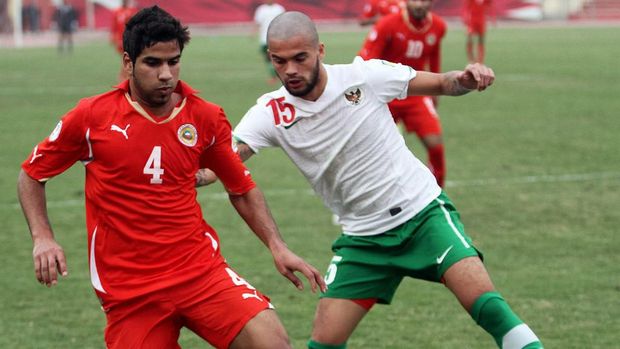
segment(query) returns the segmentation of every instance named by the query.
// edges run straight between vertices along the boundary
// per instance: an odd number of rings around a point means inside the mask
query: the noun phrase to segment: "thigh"
[[[482,258],[482,254],[475,248],[470,237],[466,234],[458,212],[446,195],[443,193],[414,218],[414,233],[411,245],[406,251],[395,263],[404,267],[411,266],[408,275],[417,278],[437,282],[441,281],[444,274],[451,266],[463,259],[470,257],[478,257]]]
[[[174,305],[162,298],[157,294],[153,294],[120,303],[110,308],[106,314],[107,324],[105,331],[105,340],[107,348],[113,349],[134,348],[180,348],[177,343],[182,325],[181,320],[176,314]]]
[[[312,339],[320,343],[335,345],[341,344],[347,341],[359,323],[368,311],[364,308],[353,302],[345,299],[325,298],[321,298],[318,304],[313,325],[312,335]]]
[[[325,280],[328,287],[327,291],[320,295],[321,299],[325,298],[346,299],[361,299],[376,298],[380,304],[390,304],[394,294],[403,277],[399,271],[391,268],[390,263],[390,256],[381,247],[381,237],[355,237],[343,236],[335,242],[340,245],[335,252],[325,275]],[[362,241],[377,241],[377,247],[367,248],[356,244]]]
[[[247,323],[235,338],[231,344],[229,349],[243,349],[252,348],[256,349],[260,348],[269,349],[287,349],[291,347],[285,330],[276,313],[270,308],[260,312]]]
[[[257,290],[222,261],[221,263],[210,270],[207,277],[177,288],[178,295],[175,296],[181,311],[185,326],[217,348],[225,348],[229,346],[246,325],[260,313],[267,309],[273,309],[269,299]],[[270,332],[264,334],[269,337],[280,338],[279,332],[284,330],[274,325]]]

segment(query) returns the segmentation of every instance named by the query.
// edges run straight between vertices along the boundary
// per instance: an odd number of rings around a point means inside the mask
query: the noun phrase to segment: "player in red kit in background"
[[[136,14],[138,10],[133,4],[133,0],[123,0],[121,6],[113,11],[112,16],[112,20],[110,30],[110,41],[118,53],[122,56],[124,51],[123,46],[123,34],[126,24],[132,16]],[[122,64],[118,76],[118,81],[120,82],[128,78],[124,70]]]
[[[469,63],[479,62],[480,63],[484,63],[485,57],[485,39],[487,15],[489,15],[495,23],[496,17],[492,0],[464,0],[463,15],[463,20],[467,30],[466,50]],[[474,38],[477,37],[477,54],[474,53]]]
[[[448,29],[443,19],[429,11],[434,0],[407,0],[406,9],[399,14],[390,15],[380,19],[368,35],[359,54],[364,59],[381,59],[410,66],[416,70],[424,70],[438,73],[441,69],[441,41]],[[427,96],[411,96],[403,100],[395,100],[388,105],[396,123],[401,122],[409,133],[415,132],[427,150],[429,166],[435,176],[439,185],[443,187],[446,174],[445,154],[439,117],[435,108],[437,99]]]
[[[317,270],[287,248],[278,231],[261,193],[232,147],[231,128],[221,107],[201,99],[191,87],[179,79],[182,50],[190,39],[187,27],[158,7],[154,6],[137,12],[127,23],[124,36],[124,66],[130,78],[106,93],[83,99],[63,117],[49,136],[35,147],[31,155],[23,162],[18,181],[18,194],[33,240],[33,259],[37,281],[50,287],[57,284],[59,275],[68,275],[64,251],[55,240],[46,209],[45,188],[46,182],[79,161],[85,166],[85,203],[91,285],[100,300],[107,319],[105,338],[106,348],[177,348],[181,328],[186,327],[217,348],[290,348],[288,337],[269,300],[232,269],[221,254],[218,234],[205,220],[196,199],[195,175],[200,167],[210,167],[222,181],[237,212],[270,251],[277,269],[300,290],[304,286],[294,272],[301,272],[309,279],[312,289],[325,291],[325,284]]]
[[[370,25],[376,23],[378,19],[389,14],[400,13],[402,5],[402,0],[368,0],[364,5],[362,14],[359,22],[361,26]]]

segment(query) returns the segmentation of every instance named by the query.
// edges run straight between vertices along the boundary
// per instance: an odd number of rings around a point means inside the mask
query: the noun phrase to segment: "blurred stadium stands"
[[[610,23],[620,23],[620,0],[494,0],[497,19],[501,21],[538,22],[549,20],[567,22],[590,21]],[[173,1],[157,0],[134,0],[139,8],[155,5],[159,5],[189,25],[207,27],[225,27],[229,30],[246,31],[250,29],[254,10],[261,0],[177,0]],[[19,6],[35,5],[39,9],[40,19],[38,26],[43,33],[52,29],[51,20],[55,5],[62,0],[0,0],[0,47],[23,46],[31,46],[44,39],[35,35],[23,35],[23,31],[28,29],[28,25],[22,21]],[[296,10],[305,12],[318,21],[323,23],[355,25],[363,7],[364,0],[278,0],[288,10]],[[120,0],[63,0],[78,9],[80,27],[92,31],[108,30],[111,20],[111,10],[120,5]],[[434,11],[455,23],[459,21],[463,0],[435,0]],[[12,30],[14,23],[21,23],[25,26],[20,30]]]

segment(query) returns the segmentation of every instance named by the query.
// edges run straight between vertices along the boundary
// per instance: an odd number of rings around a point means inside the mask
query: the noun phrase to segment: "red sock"
[[[444,145],[440,144],[428,149],[428,159],[430,164],[430,168],[438,183],[442,188],[444,186],[444,182],[446,171]]]

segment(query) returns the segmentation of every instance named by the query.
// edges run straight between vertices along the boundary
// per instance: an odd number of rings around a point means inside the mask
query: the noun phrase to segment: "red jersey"
[[[469,26],[484,22],[487,13],[490,9],[491,5],[491,0],[465,0],[465,6],[463,16],[465,24]]]
[[[426,19],[418,23],[410,21],[407,10],[401,13],[389,15],[380,19],[368,35],[359,55],[366,60],[376,58],[407,65],[417,70],[428,70],[435,72],[440,72],[440,53],[441,41],[445,34],[447,29],[445,21],[437,15],[429,13]]]
[[[202,100],[190,86],[180,80],[175,91],[184,98],[167,119],[155,119],[128,96],[129,82],[125,81],[108,93],[84,99],[63,117],[50,136],[36,146],[32,154],[21,166],[31,178],[42,182],[63,172],[79,160],[85,165],[85,199],[91,282],[104,304],[109,304],[183,282],[202,274],[219,256],[217,233],[203,219],[201,209],[196,200],[195,175],[200,167],[213,169],[230,193],[245,193],[255,187],[248,171],[232,148],[231,127],[222,109],[218,106]]]
[[[362,14],[362,18],[370,19],[378,15],[383,16],[395,13],[399,13],[401,10],[401,1],[397,0],[371,0],[364,5]]]
[[[120,7],[113,11],[112,17],[111,30],[111,40],[118,52],[124,52],[123,47],[123,34],[126,24],[133,15],[137,13],[138,9],[134,7]]]

